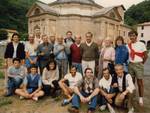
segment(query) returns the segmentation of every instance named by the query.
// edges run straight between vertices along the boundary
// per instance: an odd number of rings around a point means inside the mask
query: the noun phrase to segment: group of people
[[[20,99],[31,99],[37,101],[41,97],[45,95],[55,97],[63,93],[66,98],[62,102],[62,106],[72,103],[72,107],[67,110],[71,113],[79,113],[80,103],[88,103],[88,108],[87,113],[93,113],[96,109],[97,105],[99,105],[100,110],[104,111],[107,107],[111,113],[116,113],[112,106],[124,107],[128,107],[128,113],[134,113],[133,99],[135,92],[135,82],[137,81],[138,88],[139,94],[139,104],[143,107],[143,97],[144,87],[143,83],[144,69],[144,64],[147,58],[147,51],[145,45],[141,42],[138,41],[137,37],[138,35],[136,31],[129,31],[130,44],[125,44],[123,37],[119,36],[115,39],[115,43],[113,46],[113,41],[109,38],[104,39],[100,45],[94,42],[93,35],[90,31],[85,34],[85,40],[86,41],[82,42],[83,38],[79,35],[76,35],[73,39],[72,31],[67,31],[65,39],[61,36],[50,36],[50,39],[46,34],[41,37],[37,37],[33,35],[29,35],[28,40],[25,44],[21,43],[19,34],[15,33],[12,36],[12,40],[7,44],[4,57],[7,69],[6,76],[7,83],[6,86],[7,91],[5,96],[10,96],[16,94],[20,96]]]

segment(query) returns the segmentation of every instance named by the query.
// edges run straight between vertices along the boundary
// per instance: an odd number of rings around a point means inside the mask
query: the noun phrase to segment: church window
[[[36,8],[34,14],[36,15],[40,14],[40,9],[38,8]]]
[[[110,17],[115,19],[115,15],[112,11],[110,14]]]

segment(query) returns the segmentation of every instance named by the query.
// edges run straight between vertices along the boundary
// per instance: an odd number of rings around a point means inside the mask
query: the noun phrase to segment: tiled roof
[[[49,5],[39,1],[38,1],[35,3],[45,11],[49,13],[58,14],[58,12],[57,12],[51,8],[50,9]]]
[[[58,0],[54,2],[57,3],[62,3],[75,2],[88,4],[94,4],[96,3],[92,0]]]
[[[106,14],[106,13],[114,8],[113,6],[111,7],[103,8],[98,11],[98,12],[94,14],[94,16],[98,16]]]
[[[93,15],[94,16],[100,16],[105,14],[111,10],[115,8],[120,7],[120,6],[125,10],[124,6],[123,5],[119,5],[117,6],[112,6],[100,9],[100,10]]]

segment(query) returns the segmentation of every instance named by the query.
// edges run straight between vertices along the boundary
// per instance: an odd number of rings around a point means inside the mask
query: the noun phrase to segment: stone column
[[[106,39],[109,35],[109,24],[110,23],[106,22]]]
[[[45,33],[43,34],[49,35],[49,32],[48,34],[49,30],[49,20],[47,19],[45,19]]]
[[[106,38],[106,25],[105,21],[101,21],[101,24],[100,28],[101,32],[101,36],[102,38]]]

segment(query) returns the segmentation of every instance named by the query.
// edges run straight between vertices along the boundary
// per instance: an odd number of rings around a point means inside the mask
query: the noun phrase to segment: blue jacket
[[[122,64],[126,63],[126,65],[129,57],[128,47],[127,49],[126,45],[121,45],[123,46],[117,46],[115,50],[115,64]]]

